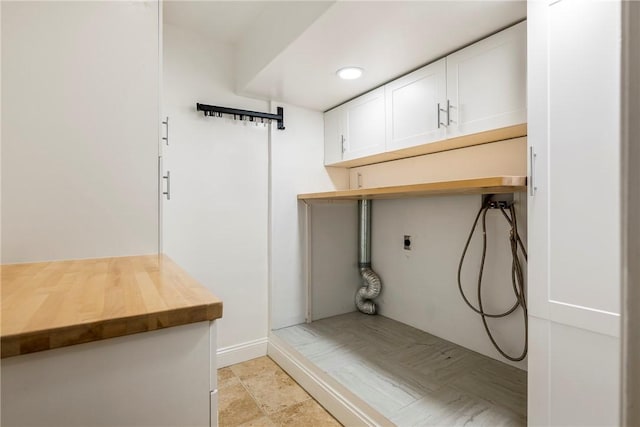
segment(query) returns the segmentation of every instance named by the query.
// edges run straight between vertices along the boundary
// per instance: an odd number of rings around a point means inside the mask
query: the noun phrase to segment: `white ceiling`
[[[242,38],[248,27],[258,19],[265,9],[269,7],[270,2],[266,1],[200,1],[178,0],[164,0],[163,5],[163,14],[164,22],[184,28],[189,28],[211,40],[216,40],[222,43],[237,44]]]
[[[241,1],[221,2],[165,2],[165,20],[176,25],[185,26],[208,37],[236,45],[241,65],[251,63],[246,58],[254,54],[263,56],[258,62],[239,70],[238,92],[249,96],[285,102],[321,111],[326,110],[505,27],[526,18],[526,2],[522,1],[346,1],[330,2],[319,8],[306,7],[304,19],[295,20],[301,14],[299,5],[316,2],[245,2]],[[338,68],[351,65],[362,67],[366,71],[360,80],[342,81],[334,74]],[[274,34],[281,38],[276,46],[266,46],[269,40],[277,38]],[[265,47],[259,54],[255,52],[256,40]],[[291,10],[291,16],[282,17],[284,11]],[[274,23],[274,15],[279,21]],[[264,52],[269,52],[267,59]]]

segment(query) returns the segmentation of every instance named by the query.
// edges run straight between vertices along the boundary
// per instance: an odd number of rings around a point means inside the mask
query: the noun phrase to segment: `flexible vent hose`
[[[380,294],[382,284],[379,276],[371,269],[371,207],[372,201],[368,200],[358,200],[359,227],[358,234],[359,251],[358,256],[360,273],[363,280],[364,284],[357,292],[355,298],[355,303],[358,310],[366,314],[376,314],[376,305],[372,300]]]
[[[362,277],[365,284],[357,292],[355,300],[357,309],[364,313],[372,315],[376,313],[376,304],[371,300],[375,298],[380,294],[381,288],[381,281],[379,277],[372,269],[367,267],[368,268],[361,268],[360,271]]]
[[[521,361],[526,357],[528,349],[527,339],[528,333],[528,317],[524,285],[524,274],[518,253],[518,247],[527,261],[527,253],[518,232],[517,220],[513,204],[509,208],[509,215],[502,206],[500,208],[501,212],[511,227],[510,234],[510,244],[512,260],[512,267],[511,271],[513,291],[515,296],[515,302],[512,307],[501,313],[490,314],[484,311],[482,299],[482,280],[487,248],[486,215],[491,206],[486,202],[479,210],[472,227],[461,257],[458,270],[458,288],[466,304],[474,311],[480,315],[486,332],[493,345],[502,356],[511,361]],[[520,355],[516,356],[508,355],[497,343],[491,332],[487,322],[487,318],[499,318],[506,317],[515,311],[521,306],[524,319],[524,347]],[[483,247],[477,286],[478,307],[474,306],[465,295],[461,281],[461,272],[465,256],[479,220],[482,215]]]

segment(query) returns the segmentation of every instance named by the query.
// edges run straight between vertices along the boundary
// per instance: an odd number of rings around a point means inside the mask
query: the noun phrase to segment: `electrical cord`
[[[518,253],[518,247],[527,262],[527,253],[518,232],[518,226],[514,206],[510,205],[508,215],[503,206],[498,207],[511,227],[509,240],[512,258],[512,269],[511,273],[513,289],[516,300],[512,307],[501,313],[488,313],[484,311],[482,300],[482,281],[487,248],[486,217],[488,211],[491,207],[489,201],[482,205],[477,214],[464,248],[459,264],[457,277],[459,290],[464,301],[472,310],[480,315],[487,335],[498,352],[507,359],[513,361],[521,361],[526,357],[528,349],[528,318],[524,282],[524,273]],[[524,317],[524,347],[522,353],[518,356],[510,356],[499,346],[492,334],[487,322],[487,318],[499,318],[506,317],[515,311],[521,306]],[[462,287],[461,274],[465,257],[476,228],[482,216],[483,247],[477,286],[478,307],[476,307],[469,301]]]

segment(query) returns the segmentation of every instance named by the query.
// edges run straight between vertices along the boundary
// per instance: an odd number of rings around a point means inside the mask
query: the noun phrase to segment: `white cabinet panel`
[[[528,1],[528,86],[529,172],[528,233],[529,239],[528,292],[530,321],[529,346],[529,422],[534,425],[619,425],[620,354],[619,328],[621,270],[620,243],[620,58],[621,14],[619,1],[574,0],[548,1]]]
[[[550,276],[549,299],[613,313],[620,311],[620,164],[620,7],[610,2],[595,2],[561,1],[549,7],[549,127],[548,156],[551,166],[549,170],[549,272]]]
[[[206,427],[210,420],[209,377],[210,355],[208,321],[190,324],[2,359],[1,402],[1,426],[92,427],[129,426]]]
[[[219,423],[219,419],[218,415],[219,411],[218,398],[218,390],[210,392],[210,427],[218,427]]]
[[[392,82],[385,86],[386,110],[386,149],[391,150],[423,144],[444,139],[446,128],[446,112],[439,113],[438,108],[446,109],[446,60],[442,59]]]
[[[136,255],[158,252],[158,228],[159,30],[158,1],[132,2],[55,2],[2,2],[2,236],[2,263],[10,263]]]
[[[529,409],[528,420],[530,425],[619,426],[620,372],[620,342],[619,338],[532,317],[530,322],[529,345]]]
[[[526,23],[523,22],[457,52],[447,57],[447,96],[451,103],[451,125],[447,130],[447,136],[452,137],[471,134],[518,124],[526,123]]]
[[[210,391],[213,391],[217,389],[217,323],[213,320],[209,325],[209,334],[210,356]]]
[[[533,2],[530,8],[529,24],[531,28],[529,91],[531,95],[529,123],[529,145],[535,154],[532,183],[536,190],[529,204],[530,243],[529,288],[530,310],[533,315],[607,334],[618,335],[620,303],[620,108],[620,2],[575,1],[565,0],[551,4]]]
[[[384,152],[385,148],[385,111],[384,86],[362,96],[346,104],[342,107],[343,111],[343,122],[344,150],[343,159],[346,160]]]
[[[324,148],[324,165],[330,165],[336,163],[342,160],[343,148],[341,129],[342,108],[338,107],[324,114],[324,139],[325,143]]]

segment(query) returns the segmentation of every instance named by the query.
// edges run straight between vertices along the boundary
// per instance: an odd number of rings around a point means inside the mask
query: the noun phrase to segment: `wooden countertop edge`
[[[0,340],[1,358],[4,358],[69,346],[150,331],[205,321],[212,321],[222,317],[223,307],[222,301],[216,301],[210,303],[131,316],[121,317],[54,328],[2,336]]]

